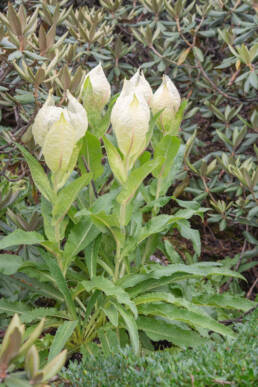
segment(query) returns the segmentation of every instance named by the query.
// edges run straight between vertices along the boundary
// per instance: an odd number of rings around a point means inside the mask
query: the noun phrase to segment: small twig
[[[258,281],[258,278],[256,278],[256,279],[249,290],[246,297],[249,298],[250,298],[251,295],[253,290],[255,287]]]
[[[205,71],[200,61],[196,58],[197,66],[203,75],[204,77],[217,92],[226,98],[229,99],[238,101],[238,98],[229,95],[223,91],[219,88],[217,86],[209,77]]]
[[[181,37],[188,46],[192,48],[193,46],[193,44],[188,41],[183,34],[181,28],[179,21],[179,18],[177,17],[174,19],[176,20],[176,24],[178,32]]]
[[[233,319],[229,320],[220,320],[219,323],[226,325],[230,325],[236,322],[242,322],[243,318],[254,311],[255,310],[257,309],[258,305],[257,303],[257,305],[250,309],[241,316],[238,318]]]

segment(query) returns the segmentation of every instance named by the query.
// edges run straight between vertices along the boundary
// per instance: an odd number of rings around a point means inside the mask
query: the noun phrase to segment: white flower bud
[[[111,123],[116,136],[119,148],[124,155],[125,156],[132,156],[141,151],[144,146],[146,139],[146,134],[149,128],[150,112],[148,105],[142,95],[135,92],[130,92],[129,95],[120,95],[113,108],[111,115]]]
[[[136,73],[134,75],[130,80],[131,84],[135,87],[136,91],[142,94],[148,104],[150,104],[153,94],[151,87],[149,83],[145,78],[143,72],[140,72],[139,68]]]
[[[167,75],[164,75],[162,83],[153,96],[151,100],[151,108],[154,115],[164,109],[159,117],[158,122],[161,128],[164,132],[168,132],[170,128],[173,124],[173,120],[175,117],[175,115],[179,108],[181,103],[181,98],[179,93],[177,89],[174,84]]]
[[[67,93],[69,103],[67,108],[56,107],[54,104],[54,100],[51,94],[48,97],[45,103],[36,116],[34,123],[32,127],[32,133],[34,137],[36,143],[43,147],[45,139],[53,124],[59,120],[62,113],[67,122],[74,128],[76,135],[76,142],[82,137],[83,137],[87,129],[88,125],[87,115],[85,110],[81,104],[73,97],[69,91]]]
[[[77,134],[75,129],[65,118],[64,113],[61,113],[59,120],[52,125],[46,136],[43,147],[42,152],[44,156],[45,161],[49,168],[52,172],[61,171],[66,171],[70,161],[76,141]]]
[[[44,143],[45,138],[51,126],[57,121],[58,121],[63,110],[63,109],[59,107],[55,107],[54,100],[51,94],[50,93],[45,103],[39,111],[36,116],[32,128],[32,133],[34,137],[36,143],[40,145],[42,147]]]
[[[93,108],[99,111],[102,111],[104,107],[108,102],[110,98],[111,94],[111,87],[106,77],[101,64],[98,65],[86,75],[85,82],[89,78],[91,85],[92,89],[92,93],[88,93],[86,89],[83,99],[84,97],[85,108]]]

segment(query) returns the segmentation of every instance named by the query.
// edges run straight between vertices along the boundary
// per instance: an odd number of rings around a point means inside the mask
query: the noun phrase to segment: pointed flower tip
[[[86,79],[84,83],[83,90],[83,97],[85,109],[89,111],[92,110],[96,110],[102,112],[102,111],[109,100],[111,95],[111,87],[106,77],[102,67],[101,63],[100,63],[94,68],[86,75]],[[87,82],[90,82],[91,90],[87,90]]]

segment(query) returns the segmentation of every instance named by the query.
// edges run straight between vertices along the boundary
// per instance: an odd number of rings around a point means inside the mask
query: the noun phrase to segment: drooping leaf
[[[229,328],[219,323],[215,320],[210,317],[180,308],[176,307],[176,306],[163,303],[157,304],[146,304],[138,307],[141,314],[147,315],[158,316],[163,317],[171,321],[181,321],[193,327],[198,327],[210,330],[228,336],[235,337],[234,332]]]
[[[103,292],[108,296],[113,296],[119,303],[127,305],[131,310],[136,318],[137,318],[137,309],[135,305],[131,300],[127,292],[122,288],[114,284],[113,282],[106,278],[102,277],[96,277],[89,281],[82,281],[82,283],[81,283],[88,292],[92,291],[97,289]]]
[[[214,295],[201,295],[203,296],[194,297],[192,301],[196,304],[199,305],[204,305],[213,306],[230,309],[234,309],[241,310],[245,312],[246,312],[255,306],[255,303],[245,298],[238,296],[234,296],[227,294],[218,294]]]
[[[184,329],[180,327],[167,322],[163,320],[150,317],[139,316],[137,320],[137,325],[139,330],[143,330],[151,340],[156,341],[166,340],[180,347],[192,347],[200,345],[206,341],[199,334],[191,330]]]
[[[44,239],[42,235],[36,232],[35,231],[31,232],[24,231],[20,229],[16,229],[15,231],[8,235],[4,237],[0,240],[0,249],[5,249],[13,246],[24,245],[30,245],[39,244],[44,241]]]
[[[121,305],[115,304],[114,304],[119,313],[123,319],[127,327],[129,334],[131,342],[133,348],[135,353],[138,355],[139,353],[139,339],[138,330],[135,318],[134,317],[131,313],[125,310]]]

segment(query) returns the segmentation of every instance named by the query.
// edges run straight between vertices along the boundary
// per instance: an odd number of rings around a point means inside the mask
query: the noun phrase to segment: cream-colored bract
[[[63,113],[65,119],[74,129],[75,133],[76,143],[85,134],[88,127],[88,123],[87,114],[85,110],[81,104],[75,99],[69,91],[67,92],[68,102],[68,107],[64,108],[56,107],[55,105],[53,96],[50,93],[45,103],[36,116],[34,123],[32,127],[32,133],[34,137],[36,143],[43,147],[44,145],[45,139],[53,124],[57,122],[60,118],[62,113]]]
[[[57,171],[66,171],[75,145],[77,136],[75,128],[66,120],[63,113],[61,113],[60,119],[54,123],[49,131],[46,136],[43,147],[42,152],[44,156],[46,164],[53,173]]]
[[[92,88],[94,100],[94,104],[95,104],[94,108],[100,111],[102,111],[105,105],[109,102],[111,95],[111,87],[106,77],[102,67],[101,64],[99,64],[86,75],[85,82],[88,77],[89,77]]]
[[[67,95],[69,103],[67,109],[64,113],[66,120],[66,115],[68,115],[68,122],[75,128],[76,132],[76,142],[81,138],[83,137],[88,127],[88,122],[86,110],[84,108],[70,92],[68,90]]]
[[[154,115],[164,109],[159,118],[159,122],[161,126],[165,131],[174,118],[176,113],[180,106],[181,102],[181,98],[179,93],[175,85],[167,75],[164,75],[162,83],[153,96],[151,100],[151,108]]]
[[[134,76],[130,78],[130,82],[137,92],[142,94],[148,104],[150,104],[153,94],[151,87],[149,83],[145,78],[143,72],[138,69]]]
[[[119,148],[125,157],[131,157],[141,151],[146,141],[146,134],[149,128],[150,112],[148,105],[142,95],[137,92],[138,91],[131,90],[128,95],[124,95],[121,93],[115,104],[111,114],[111,123],[116,136]]]

